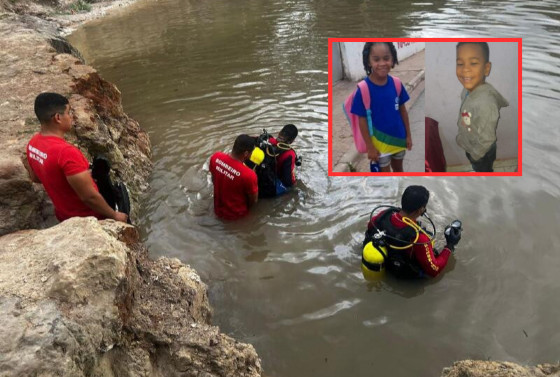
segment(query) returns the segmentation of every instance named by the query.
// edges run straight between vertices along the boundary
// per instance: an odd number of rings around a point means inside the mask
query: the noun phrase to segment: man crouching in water
[[[235,220],[244,216],[249,212],[249,208],[257,202],[258,198],[258,185],[256,173],[251,169],[243,164],[248,159],[255,147],[255,139],[247,135],[243,134],[236,137],[231,154],[219,152],[213,154],[210,159],[210,170],[214,187],[214,210],[216,215],[222,219],[231,220]]]
[[[429,192],[424,186],[408,186],[402,195],[401,204],[402,208],[391,207],[373,217],[368,224],[364,246],[375,238],[376,234],[384,233],[383,240],[388,255],[385,259],[385,266],[388,271],[401,278],[419,278],[427,276],[435,277],[444,269],[447,264],[449,257],[453,252],[461,237],[460,226],[447,226],[445,230],[446,246],[438,253],[434,253],[431,235],[419,227],[416,221],[421,216],[425,214],[429,198]]]

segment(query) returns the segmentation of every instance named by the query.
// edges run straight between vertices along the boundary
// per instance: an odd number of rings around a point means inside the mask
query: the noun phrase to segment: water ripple
[[[362,300],[356,299],[351,300],[345,300],[341,302],[335,304],[327,308],[321,309],[315,312],[305,314],[300,317],[293,319],[287,319],[279,322],[282,326],[291,326],[305,322],[319,320],[334,316],[340,312],[344,310],[350,309],[359,303]]]

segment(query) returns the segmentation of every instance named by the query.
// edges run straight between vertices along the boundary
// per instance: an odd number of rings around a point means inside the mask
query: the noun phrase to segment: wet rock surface
[[[555,365],[547,364],[542,364],[535,367],[526,367],[510,362],[482,361],[468,360],[455,362],[452,367],[444,369],[441,376],[444,377],[531,377],[560,376],[560,364]]]
[[[0,321],[3,325],[0,330],[0,375],[85,376],[261,376],[260,360],[252,346],[235,341],[210,324],[211,310],[208,301],[206,287],[194,270],[175,259],[161,258],[156,261],[149,259],[134,227],[108,220],[99,222],[93,218],[74,218],[46,230],[27,230],[0,237]]]

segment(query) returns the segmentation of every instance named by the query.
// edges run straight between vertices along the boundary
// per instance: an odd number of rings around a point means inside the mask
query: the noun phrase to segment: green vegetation
[[[91,4],[84,0],[77,0],[69,6],[69,10],[73,12],[87,12],[91,11],[92,7]]]

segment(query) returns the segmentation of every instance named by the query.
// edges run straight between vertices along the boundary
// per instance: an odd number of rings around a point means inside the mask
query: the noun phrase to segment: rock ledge
[[[236,341],[210,325],[211,309],[208,302],[206,287],[194,270],[175,259],[162,258],[149,260],[145,247],[140,243],[135,228],[109,220],[99,222],[93,218],[74,218],[48,229],[20,231],[0,238],[0,322],[2,326],[0,341],[0,376],[30,375],[49,376],[207,376],[261,376],[260,360],[253,347]]]

